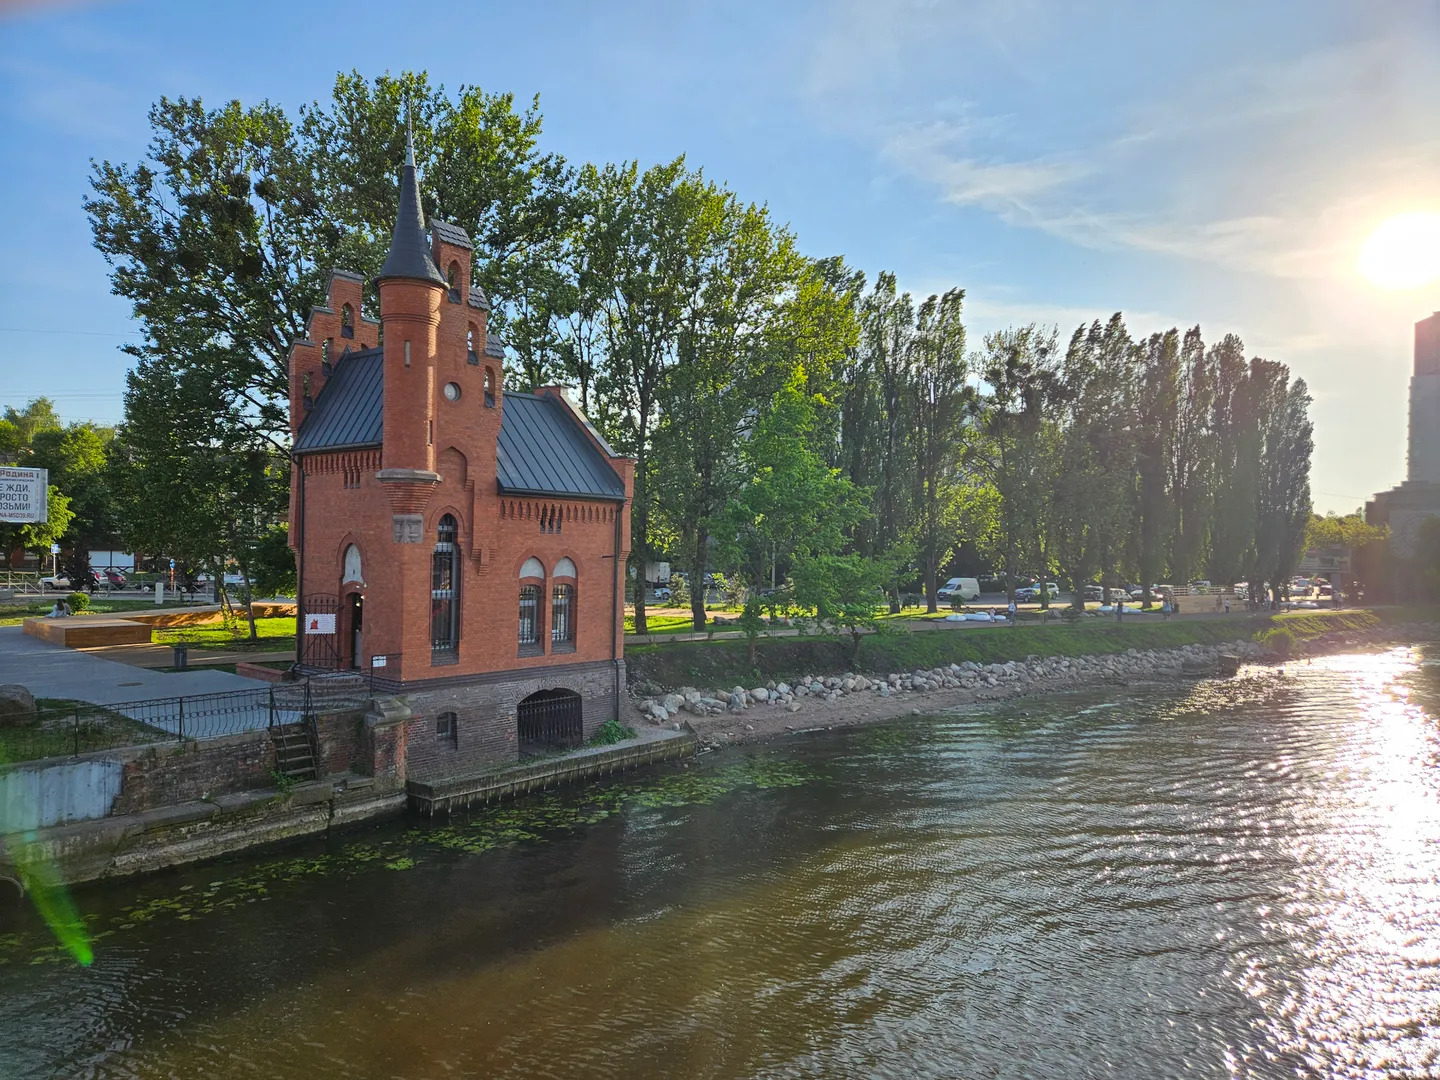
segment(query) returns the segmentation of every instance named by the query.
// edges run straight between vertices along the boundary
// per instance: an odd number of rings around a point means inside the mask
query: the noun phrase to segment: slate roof
[[[501,399],[502,419],[497,445],[497,475],[500,492],[510,494],[558,495],[613,500],[625,499],[624,483],[586,432],[587,424],[563,402],[553,397],[507,391]],[[381,446],[383,430],[383,354],[380,348],[343,354],[303,421],[293,449],[298,454]]]
[[[496,335],[489,333],[487,328],[487,337],[485,349],[485,355],[503,360],[505,356],[504,346],[500,339]]]
[[[490,308],[490,304],[487,296],[482,288],[472,286],[469,291],[469,306],[481,310],[489,312]]]
[[[341,357],[303,421],[293,447],[295,453],[379,446],[382,440],[383,354],[379,347],[360,352],[346,353]]]
[[[625,497],[623,482],[585,433],[577,419],[563,402],[548,396],[508,392],[502,398],[502,420],[497,449],[497,471],[500,491],[512,494],[562,495],[621,500]]]
[[[434,264],[426,234],[410,136],[407,128],[407,157],[402,173],[398,211],[391,244],[385,261],[376,280],[404,278],[426,281],[448,288],[448,283]]]
[[[431,230],[441,241],[469,249],[473,246],[471,241],[464,229],[451,223],[438,219],[432,218],[430,224]]]

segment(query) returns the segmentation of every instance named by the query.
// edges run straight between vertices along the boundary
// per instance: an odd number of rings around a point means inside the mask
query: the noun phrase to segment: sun
[[[1358,261],[1358,270],[1377,287],[1388,289],[1401,290],[1418,288],[1440,280],[1440,214],[1418,212],[1399,215],[1386,220],[1376,227],[1362,246]]]

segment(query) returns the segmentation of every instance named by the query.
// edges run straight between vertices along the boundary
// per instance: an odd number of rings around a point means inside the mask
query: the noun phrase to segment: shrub
[[[89,594],[78,591],[68,595],[67,602],[71,610],[77,612],[86,609],[90,601]]]
[[[617,720],[613,718],[606,721],[596,730],[595,735],[589,740],[589,745],[609,745],[635,738],[636,734],[635,730],[622,724]]]
[[[1268,630],[1259,635],[1259,641],[1269,653],[1282,658],[1287,658],[1293,654],[1296,640],[1294,635],[1290,630],[1280,627],[1276,627]]]

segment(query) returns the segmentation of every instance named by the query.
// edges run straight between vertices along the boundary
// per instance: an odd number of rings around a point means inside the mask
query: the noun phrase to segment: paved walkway
[[[213,670],[198,670],[181,673],[160,672],[103,659],[94,655],[45,642],[23,634],[21,627],[0,627],[0,684],[16,683],[25,686],[35,697],[66,698],[101,704],[186,696],[267,687],[270,683]]]
[[[140,668],[170,668],[174,662],[173,649],[168,644],[140,644],[105,646],[80,650],[90,656]],[[294,648],[269,651],[212,649],[191,645],[187,661],[191,668],[250,662],[255,663],[294,660]]]

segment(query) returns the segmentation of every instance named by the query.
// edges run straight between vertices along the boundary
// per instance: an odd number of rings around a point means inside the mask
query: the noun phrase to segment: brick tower
[[[292,345],[290,406],[293,449],[290,541],[298,556],[300,610],[296,661],[306,670],[333,668],[364,670],[417,713],[402,757],[413,775],[443,776],[498,760],[512,760],[544,730],[579,740],[618,711],[623,681],[624,578],[634,461],[616,454],[559,387],[507,393],[502,389],[503,345],[488,329],[489,298],[471,283],[472,246],[464,230],[446,222],[425,220],[409,132],[389,253],[376,279],[379,322],[363,318],[364,279],[347,271],[332,271],[326,305],[312,309],[304,338]]]

